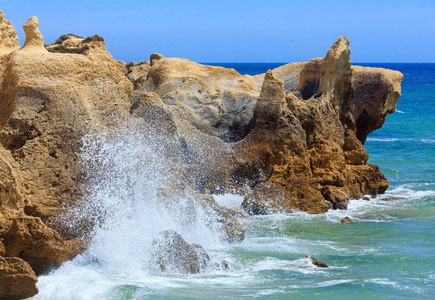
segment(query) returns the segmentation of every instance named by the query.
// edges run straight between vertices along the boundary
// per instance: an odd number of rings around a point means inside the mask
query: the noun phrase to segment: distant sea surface
[[[383,127],[369,135],[365,146],[370,157],[369,162],[378,165],[389,181],[390,187],[386,193],[368,201],[360,199],[351,201],[347,211],[331,211],[322,215],[310,215],[303,213],[251,217],[244,221],[247,225],[246,239],[240,244],[205,244],[206,248],[214,259],[228,261],[230,272],[212,270],[196,275],[167,275],[136,267],[128,262],[135,259],[134,255],[123,257],[126,266],[107,266],[102,263],[105,250],[110,253],[115,261],[121,253],[111,249],[111,243],[90,255],[83,255],[50,274],[39,278],[40,293],[34,299],[278,299],[435,299],[435,64],[354,64],[364,66],[387,68],[403,72],[402,95],[398,102],[396,112],[388,117]],[[235,69],[240,73],[253,75],[263,73],[283,64],[226,63],[222,64],[212,64]],[[215,197],[222,204],[240,204],[244,197],[227,194]],[[315,267],[305,256],[311,256],[328,264],[328,268]],[[340,220],[347,216],[357,222],[350,224],[340,224]],[[397,201],[382,201],[387,197],[398,197]],[[138,247],[133,239],[129,248]]]

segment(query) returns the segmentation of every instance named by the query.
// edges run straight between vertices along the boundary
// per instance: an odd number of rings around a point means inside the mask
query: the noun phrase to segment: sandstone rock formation
[[[138,89],[142,87],[145,82],[146,82],[148,73],[150,68],[150,63],[148,62],[142,62],[138,63],[132,62],[126,65],[126,67],[128,72],[127,74],[127,78],[134,84],[135,89]]]
[[[22,49],[28,51],[32,51],[45,52],[47,51],[44,46],[44,42],[43,37],[39,30],[38,25],[39,27],[39,21],[37,17],[33,16],[34,17],[29,18],[25,24],[23,26],[26,35],[26,39],[24,45]]]
[[[0,10],[0,56],[8,54],[11,52],[20,48],[17,35],[16,30],[12,25],[10,21],[4,19],[4,15],[3,11]]]
[[[0,255],[18,257],[27,261],[39,275],[80,253],[83,238],[92,226],[91,221],[59,218],[86,199],[89,177],[79,158],[84,135],[90,131],[108,133],[116,131],[120,123],[133,124],[171,166],[163,171],[165,180],[155,191],[156,197],[175,215],[189,215],[197,206],[204,210],[210,225],[222,228],[223,240],[231,242],[243,241],[244,229],[235,217],[244,215],[233,208],[221,207],[210,194],[230,191],[246,195],[242,208],[250,214],[302,211],[320,213],[332,209],[346,209],[348,200],[385,192],[389,184],[376,166],[367,163],[368,157],[363,145],[369,132],[381,127],[388,114],[393,112],[400,93],[401,74],[395,71],[351,66],[349,42],[344,36],[338,39],[324,57],[304,63],[289,64],[256,76],[241,75],[232,69],[202,65],[183,59],[152,55],[149,62],[124,64],[115,60],[106,49],[102,37],[79,38],[68,44],[64,41],[61,46],[73,53],[52,53],[45,50],[37,19],[33,16],[25,23],[26,41],[24,48],[0,56],[0,221]],[[202,249],[185,243],[173,233],[168,233],[183,252],[183,266],[174,265],[174,269],[184,273],[198,272],[207,261]],[[161,249],[160,267],[170,265],[166,257],[182,255],[171,250]],[[186,201],[182,210],[174,204],[181,195]]]
[[[361,142],[375,126],[369,127],[357,119],[361,116],[360,111],[368,111],[383,124],[387,114],[393,112],[400,93],[399,85],[403,77],[399,72],[393,71],[377,72],[375,77],[381,78],[383,89],[389,92],[370,98],[362,92],[361,73],[377,71],[359,67],[354,79],[349,57],[350,53],[347,39],[342,37],[337,40],[323,59],[314,59],[303,66],[297,89],[284,97],[283,83],[270,74],[266,75],[261,93],[268,96],[260,96],[255,108],[253,129],[248,136],[236,144],[236,158],[241,164],[237,172],[250,180],[255,197],[248,196],[243,205],[247,210],[265,212],[264,204],[289,212],[295,209],[316,213],[324,212],[329,208],[325,201],[331,202],[334,209],[346,209],[348,199],[357,199],[366,194],[376,195],[385,191],[388,186],[387,181],[377,167],[367,163],[368,156]],[[263,196],[257,190],[273,189],[273,194],[281,196],[268,199],[268,192],[262,192]],[[369,110],[368,105],[380,108]],[[362,136],[361,140],[357,138],[357,131]],[[263,178],[258,178],[259,174],[263,174]]]
[[[15,29],[12,25],[10,21],[4,19],[4,13],[0,9],[0,74],[4,73],[6,67],[4,63],[5,57],[8,54],[18,49],[19,49],[19,44],[17,34]],[[0,130],[4,127],[12,112],[13,106],[13,99],[9,98],[4,98],[0,103]],[[2,87],[2,83],[3,79],[0,78],[0,87]]]
[[[381,128],[385,121],[387,116],[395,111],[397,101],[401,94],[401,88],[400,84],[403,76],[400,72],[378,68],[369,68],[354,66],[352,68],[352,85],[355,91],[354,98],[355,108],[354,117],[357,131],[356,134],[359,141],[364,143],[369,133],[377,129]]]
[[[38,274],[44,273],[73,257],[80,249],[76,248],[80,241],[74,239],[83,233],[71,231],[69,226],[58,221],[59,213],[72,205],[84,195],[80,186],[80,175],[82,171],[76,160],[82,137],[88,130],[89,126],[108,124],[116,121],[112,118],[129,116],[129,97],[134,87],[125,76],[121,66],[105,51],[103,42],[89,42],[90,46],[85,55],[55,54],[47,52],[43,45],[43,39],[37,27],[37,18],[30,18],[24,27],[26,31],[26,43],[23,49],[1,57],[0,78],[0,107],[7,107],[0,114],[1,127],[0,140],[0,255],[20,257],[27,261]]]
[[[19,257],[26,261],[38,275],[45,273],[56,267],[60,266],[62,262],[72,259],[77,254],[73,247],[67,244],[59,233],[49,228],[39,218],[24,216],[26,217],[17,217],[8,219],[13,222],[7,231],[3,234],[3,244],[5,248],[5,256],[12,257]]]
[[[139,92],[156,92],[166,104],[179,107],[186,116],[187,120],[203,133],[221,138],[225,141],[239,140],[245,135],[245,131],[252,116],[253,107],[259,94],[249,83],[250,79],[237,73],[234,69],[228,69],[197,64],[185,59],[173,58],[165,58],[155,62],[148,73],[148,80]]]
[[[23,299],[31,297],[38,293],[38,288],[36,287],[37,277],[29,265],[22,259],[14,257],[0,257],[0,299]]]

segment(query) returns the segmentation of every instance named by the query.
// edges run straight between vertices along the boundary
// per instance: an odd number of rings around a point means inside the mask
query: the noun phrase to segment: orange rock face
[[[37,278],[30,266],[26,262],[19,258],[13,257],[0,257],[0,299],[23,299],[31,297],[38,293],[38,289],[36,286]]]
[[[305,64],[300,74],[300,80],[296,89],[284,97],[284,83],[273,76],[272,71],[266,74],[260,96],[254,110],[252,131],[241,141],[235,144],[236,160],[240,163],[239,170],[251,170],[242,174],[253,179],[254,193],[259,187],[273,187],[273,191],[281,190],[279,200],[263,192],[264,196],[248,197],[243,206],[257,210],[265,205],[281,208],[285,212],[300,210],[312,213],[323,213],[331,206],[335,209],[346,209],[348,199],[357,199],[366,194],[374,195],[384,192],[388,187],[388,183],[378,167],[367,163],[368,156],[363,146],[367,134],[381,126],[385,121],[387,114],[394,112],[396,103],[400,94],[400,85],[403,75],[395,71],[357,67],[351,68],[349,42],[342,36],[334,44],[323,59],[315,59]],[[262,179],[255,179],[259,173],[264,174]],[[368,123],[363,123],[367,115]]]

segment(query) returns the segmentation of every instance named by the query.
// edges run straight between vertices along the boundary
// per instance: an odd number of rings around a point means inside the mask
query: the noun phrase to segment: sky
[[[46,44],[52,44],[61,34],[71,33],[86,37],[98,34],[105,39],[107,49],[116,59],[128,62],[149,60],[149,55],[155,51],[169,57],[180,57],[203,63],[236,62],[278,62],[283,63],[305,61],[315,57],[322,57],[338,37],[345,36],[350,40],[352,62],[435,62],[435,0],[429,0],[328,0],[286,0],[217,0],[213,1],[181,0],[117,0],[86,0],[64,1],[54,0],[0,0],[0,8],[5,14],[5,19],[10,20],[17,30],[20,44],[24,44],[25,38],[22,26],[30,16],[39,17],[39,27]]]

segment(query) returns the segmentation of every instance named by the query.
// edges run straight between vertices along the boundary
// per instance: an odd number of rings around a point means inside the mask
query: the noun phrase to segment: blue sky
[[[339,0],[321,1],[315,0],[287,1],[227,0],[205,1],[188,0],[118,1],[106,0],[102,1],[82,0],[68,1],[0,0],[0,9],[4,11],[6,20],[11,20],[17,30],[21,46],[25,39],[22,26],[29,17],[36,16],[40,19],[40,28],[46,43],[52,43],[62,34],[73,33],[83,36],[98,34],[104,37],[108,49],[115,58],[128,62],[147,60],[152,52],[157,52],[169,57],[181,57],[200,62],[296,62],[322,56],[339,36],[346,35],[351,42],[352,62],[435,62],[435,0],[367,0],[363,1]]]

